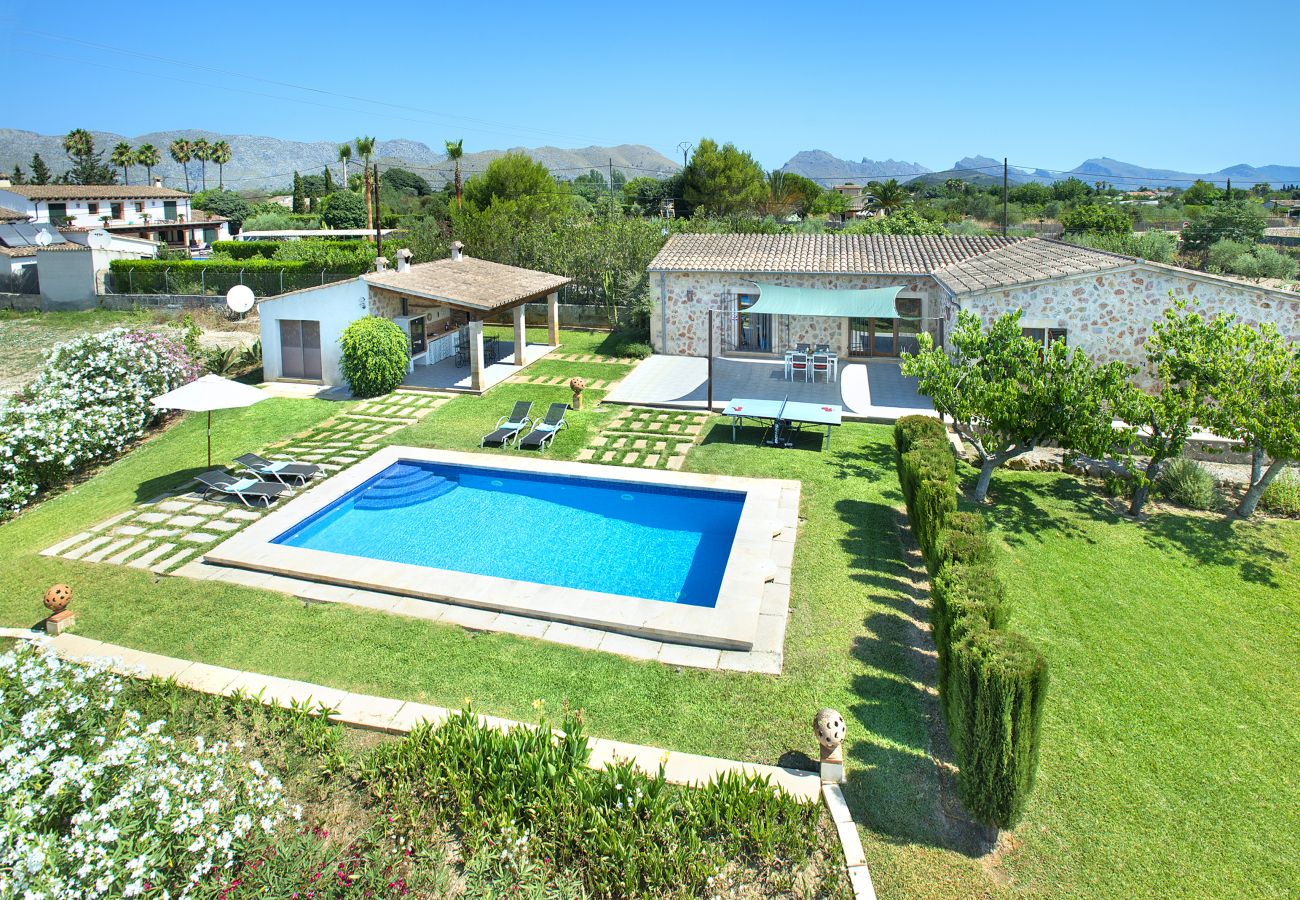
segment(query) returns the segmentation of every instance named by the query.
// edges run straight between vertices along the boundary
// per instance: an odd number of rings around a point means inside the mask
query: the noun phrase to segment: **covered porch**
[[[392,319],[410,336],[410,365],[404,387],[481,394],[553,351],[559,344],[558,288],[570,280],[562,276],[475,259],[462,254],[460,242],[455,242],[449,258],[410,267],[400,251],[397,270],[383,270],[366,276],[373,313]],[[547,342],[528,344],[525,305],[544,298],[547,302]],[[484,332],[485,318],[497,319],[509,313],[508,338]]]
[[[783,361],[715,357],[713,361],[712,410],[721,410],[733,398],[769,399],[842,405],[845,417],[890,422],[908,414],[935,414],[931,402],[917,391],[915,379],[903,377],[897,360],[882,359],[842,364],[837,381],[788,381]],[[643,361],[603,400],[609,403],[691,409],[709,408],[709,360],[701,357],[655,355]]]

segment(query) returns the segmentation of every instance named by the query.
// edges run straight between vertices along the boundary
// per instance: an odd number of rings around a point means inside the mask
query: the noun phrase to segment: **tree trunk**
[[[371,205],[371,191],[370,168],[367,160],[364,172],[364,187],[365,201],[367,212],[367,226],[368,230],[373,228],[373,211]]]
[[[1151,486],[1158,476],[1161,460],[1151,459],[1144,471],[1145,477],[1143,481],[1135,486],[1134,494],[1130,504],[1129,515],[1138,518],[1149,495]]]
[[[992,473],[998,464],[994,457],[990,457],[983,460],[981,464],[980,474],[976,486],[974,494],[974,499],[978,502],[984,502],[990,485]]]
[[[1236,510],[1236,516],[1243,518],[1248,518],[1252,516],[1263,493],[1271,482],[1286,467],[1286,459],[1274,459],[1260,477],[1252,477],[1252,483]]]
[[[1250,484],[1253,485],[1259,482],[1263,474],[1265,459],[1265,454],[1262,446],[1256,444],[1253,449],[1251,463],[1252,467]]]

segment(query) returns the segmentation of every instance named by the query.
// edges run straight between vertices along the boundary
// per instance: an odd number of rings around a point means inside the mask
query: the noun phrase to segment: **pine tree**
[[[292,213],[301,214],[306,212],[306,206],[304,188],[300,174],[295,169],[293,176]]]
[[[25,183],[25,176],[20,165],[16,164],[11,177],[11,183],[15,185],[20,185]]]
[[[330,169],[326,166],[323,173],[324,187],[323,193],[327,196],[335,192],[335,186]]]
[[[35,153],[32,158],[31,163],[32,176],[31,183],[35,185],[45,185],[49,184],[51,179],[49,170],[39,153]]]

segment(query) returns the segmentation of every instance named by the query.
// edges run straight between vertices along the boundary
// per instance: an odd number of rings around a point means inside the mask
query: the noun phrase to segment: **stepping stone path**
[[[236,501],[224,502],[191,491],[158,497],[104,521],[43,551],[41,555],[150,570],[156,573],[170,572],[266,514],[267,508],[245,508]],[[315,462],[330,475],[368,456],[382,438],[413,424],[451,399],[453,395],[428,392],[402,391],[365,401],[295,437],[261,452],[269,458]]]
[[[644,468],[680,470],[683,466],[688,453],[698,440],[709,420],[709,414],[635,407],[621,408],[601,433],[593,437],[588,446],[578,453],[577,460]]]

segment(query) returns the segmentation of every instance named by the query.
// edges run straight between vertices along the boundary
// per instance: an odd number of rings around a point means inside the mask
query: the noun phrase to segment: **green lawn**
[[[148,314],[141,312],[119,312],[98,309],[79,312],[42,313],[0,310],[0,390],[0,396],[7,395],[32,377],[40,365],[42,352],[61,342],[86,334],[106,330],[119,325],[146,324],[150,321]]]
[[[190,466],[201,448],[202,424],[193,419],[151,441],[88,482],[0,528],[0,566],[9,578],[0,605],[5,625],[28,625],[41,618],[40,593],[55,580],[73,585],[80,633],[140,648],[356,690],[455,706],[468,696],[485,712],[530,720],[535,699],[583,707],[594,735],[765,762],[794,761],[813,750],[809,720],[819,706],[839,707],[849,718],[849,795],[882,897],[999,895],[1017,883],[1037,893],[1103,896],[1180,893],[1180,886],[1232,885],[1237,893],[1280,892],[1296,870],[1294,850],[1284,845],[1285,811],[1298,805],[1283,746],[1296,747],[1296,574],[1289,561],[1300,549],[1300,526],[1290,523],[1245,529],[1260,546],[1250,556],[1225,549],[1209,524],[1188,533],[1161,518],[1142,526],[1116,524],[1067,478],[999,473],[997,523],[1007,541],[1006,565],[1017,602],[1013,621],[1042,645],[1054,668],[1040,787],[1010,848],[996,861],[966,852],[968,830],[950,821],[936,761],[949,753],[932,747],[933,694],[924,597],[907,566],[896,525],[900,502],[888,427],[851,423],[838,430],[831,452],[754,447],[753,429],[733,445],[730,427],[715,419],[687,461],[693,471],[800,479],[803,495],[784,672],[778,677],[688,670],[327,604],[303,604],[269,592],[37,556],[37,551],[169,485],[165,475]],[[460,396],[388,441],[469,450],[516,399],[567,401],[564,387],[504,384],[482,398]],[[221,417],[213,453],[222,459],[284,438],[341,409],[323,401],[274,400]],[[597,408],[576,412],[547,455],[570,458],[614,413]],[[595,353],[604,335],[566,332],[563,353]]]

